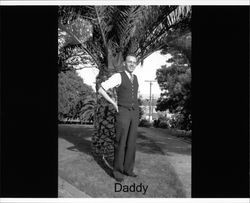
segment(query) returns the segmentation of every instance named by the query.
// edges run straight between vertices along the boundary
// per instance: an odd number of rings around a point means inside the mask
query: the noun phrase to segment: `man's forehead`
[[[129,54],[126,58],[127,61],[131,61],[130,60],[136,61],[138,59],[134,56],[130,55]]]

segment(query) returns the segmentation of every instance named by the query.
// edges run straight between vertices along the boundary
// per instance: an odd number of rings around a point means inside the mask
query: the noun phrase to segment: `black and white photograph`
[[[58,155],[58,196],[62,198],[98,198],[102,197],[149,198],[191,198],[191,153],[192,131],[191,86],[191,18],[192,10],[191,6],[161,5],[154,6],[140,5],[116,6],[110,5],[94,6],[59,6],[58,11]]]
[[[65,202],[65,203],[90,201],[111,202],[182,202],[249,203],[249,35],[249,2],[245,0],[231,1],[181,1],[133,0],[129,1],[119,0],[29,1],[0,0],[0,171],[0,202]]]

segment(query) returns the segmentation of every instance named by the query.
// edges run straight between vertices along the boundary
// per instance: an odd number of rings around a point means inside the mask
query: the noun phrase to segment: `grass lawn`
[[[170,163],[169,159],[164,150],[158,144],[148,137],[139,132],[137,143],[136,161],[134,172],[139,175],[137,178],[126,177],[122,185],[130,185],[134,184],[138,185],[142,183],[144,186],[148,186],[147,192],[144,194],[141,192],[115,192],[115,181],[111,176],[112,171],[101,163],[97,162],[93,157],[91,153],[91,135],[93,131],[92,126],[70,125],[59,125],[59,176],[83,192],[92,197],[141,197],[139,198],[148,197],[186,197],[186,193],[184,187],[177,174],[174,168]]]

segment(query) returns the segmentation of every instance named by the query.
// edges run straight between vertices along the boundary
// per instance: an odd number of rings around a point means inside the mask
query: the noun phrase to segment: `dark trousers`
[[[116,121],[115,126],[116,130],[115,147],[114,145],[115,150],[114,155],[114,170],[113,172],[115,177],[121,177],[123,172],[124,173],[132,173],[133,171],[135,159],[136,146],[137,130],[138,125],[139,121],[139,111],[137,107],[135,110],[130,110],[124,107],[119,107],[119,111],[116,116]]]

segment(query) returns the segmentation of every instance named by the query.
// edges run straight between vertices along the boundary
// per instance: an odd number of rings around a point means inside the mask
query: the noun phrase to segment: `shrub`
[[[162,116],[161,116],[156,120],[154,122],[154,127],[159,128],[170,128],[170,119],[166,117]]]
[[[171,128],[182,130],[189,131],[191,130],[192,124],[191,115],[185,117],[183,114],[177,113],[179,114],[175,114],[171,120],[170,119]]]
[[[157,119],[155,120],[154,120],[153,125],[156,129],[157,128],[159,127],[159,123],[160,121],[161,120]]]
[[[159,128],[167,128],[168,129],[170,127],[168,122],[164,121],[161,121],[159,124]]]
[[[151,127],[151,123],[147,120],[146,119],[142,119],[141,121],[140,119],[139,126],[142,127]]]

